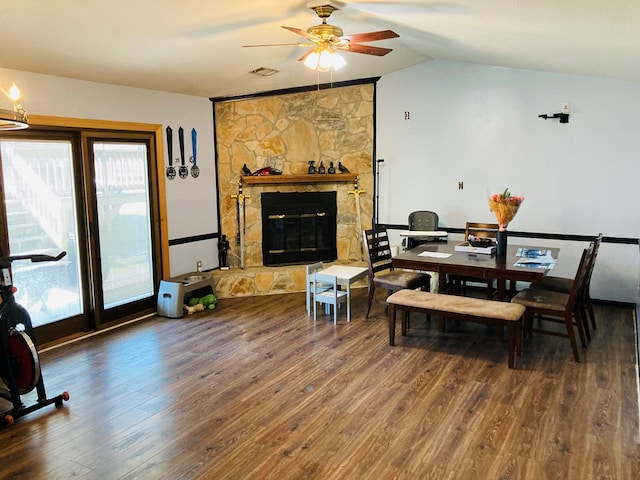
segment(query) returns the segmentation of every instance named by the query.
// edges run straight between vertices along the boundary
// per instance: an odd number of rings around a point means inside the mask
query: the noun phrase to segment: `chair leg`
[[[367,309],[365,317],[366,318],[368,319],[374,295],[375,289],[375,287],[372,283],[369,288],[368,302]]]
[[[317,303],[315,298],[314,296],[313,309],[313,319],[315,323],[317,319]]]
[[[580,315],[580,320],[582,323],[586,338],[589,343],[591,340],[591,335],[589,325],[589,320],[587,314],[587,310],[584,301],[579,301],[579,305],[575,306],[579,309]]]
[[[570,313],[565,316],[565,323],[567,330],[568,335],[574,357],[575,362],[580,362],[579,353],[576,339],[575,334],[573,327],[573,318]]]
[[[487,284],[487,298],[488,300],[492,300],[493,298],[493,281],[489,280]]]
[[[596,328],[596,322],[594,310],[592,301],[589,295],[587,294],[585,301],[589,314],[590,319],[593,330],[597,329]]]
[[[392,290],[387,290],[387,297],[391,295],[391,294],[395,292]],[[388,303],[387,305],[385,301],[385,314],[389,313],[388,312]]]
[[[407,332],[407,331],[410,327],[410,320],[409,311],[405,311],[405,316],[402,323],[402,336],[406,336]],[[395,293],[391,290],[388,291],[388,296],[389,296],[393,293]]]
[[[533,314],[532,314],[527,311],[526,311],[524,316],[523,327],[523,337],[530,337],[532,332],[533,322]]]
[[[406,309],[404,318],[402,324],[402,335],[403,337],[407,335],[407,331],[409,327],[410,316],[410,312]]]
[[[394,305],[390,305],[388,311],[389,333],[389,345],[394,347],[395,343],[395,335],[396,313],[396,309]]]
[[[582,349],[586,349],[587,346],[586,341],[586,337],[583,319],[580,309],[579,305],[577,303],[574,307],[573,318],[575,318],[575,325],[578,330],[579,336],[581,343]]]

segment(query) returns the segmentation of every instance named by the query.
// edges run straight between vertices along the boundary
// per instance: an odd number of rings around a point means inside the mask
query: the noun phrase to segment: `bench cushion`
[[[451,313],[507,321],[516,321],[521,318],[525,311],[525,306],[518,304],[466,297],[410,290],[400,290],[387,298],[387,303],[395,305],[402,308],[402,306],[428,310],[434,312]]]

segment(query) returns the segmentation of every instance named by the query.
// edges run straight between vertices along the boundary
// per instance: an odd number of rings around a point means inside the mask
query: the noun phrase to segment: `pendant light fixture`
[[[0,91],[12,102],[13,108],[12,110],[0,108],[0,131],[11,130],[16,130],[28,128],[28,117],[23,107],[18,101],[20,97],[20,91],[14,82],[8,92],[0,87]]]

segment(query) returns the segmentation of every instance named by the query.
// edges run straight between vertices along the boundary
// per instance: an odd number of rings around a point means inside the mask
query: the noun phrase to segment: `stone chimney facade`
[[[336,191],[338,207],[337,216],[337,240],[338,262],[361,261],[358,229],[371,227],[373,216],[374,83],[368,83],[307,92],[222,101],[214,104],[221,231],[229,241],[228,263],[232,268],[240,266],[240,248],[237,243],[238,225],[237,200],[231,197],[237,194],[244,164],[252,173],[263,167],[271,167],[282,171],[282,176],[308,174],[309,161],[313,159],[316,169],[322,164],[328,171],[331,161],[336,169],[335,181],[316,183],[312,180],[299,183],[277,184],[243,184],[243,194],[249,197],[245,200],[244,256],[246,268],[262,266],[262,230],[260,197],[262,192]],[[339,161],[358,177],[358,189],[366,192],[359,195],[362,226],[358,225],[355,195],[348,193],[354,190],[354,181],[342,182],[338,168]]]

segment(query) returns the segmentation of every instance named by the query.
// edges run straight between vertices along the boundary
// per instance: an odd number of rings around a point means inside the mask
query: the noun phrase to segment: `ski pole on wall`
[[[376,168],[376,182],[374,186],[375,194],[375,208],[374,227],[377,227],[379,223],[379,202],[380,180],[380,164],[384,162],[384,159],[377,159],[376,162],[377,163]]]
[[[237,209],[238,231],[237,237],[240,248],[240,265],[241,269],[244,269],[244,245],[245,223],[245,200],[251,196],[243,193],[242,181],[240,180],[238,183],[238,194],[231,195],[231,198],[237,200]]]
[[[356,177],[354,184],[354,190],[348,192],[348,194],[353,194],[354,196],[356,209],[357,219],[358,239],[360,250],[361,256],[361,260],[364,260],[363,242],[362,235],[361,209],[360,206],[360,195],[367,192],[364,190],[360,190],[358,186],[358,178]]]

